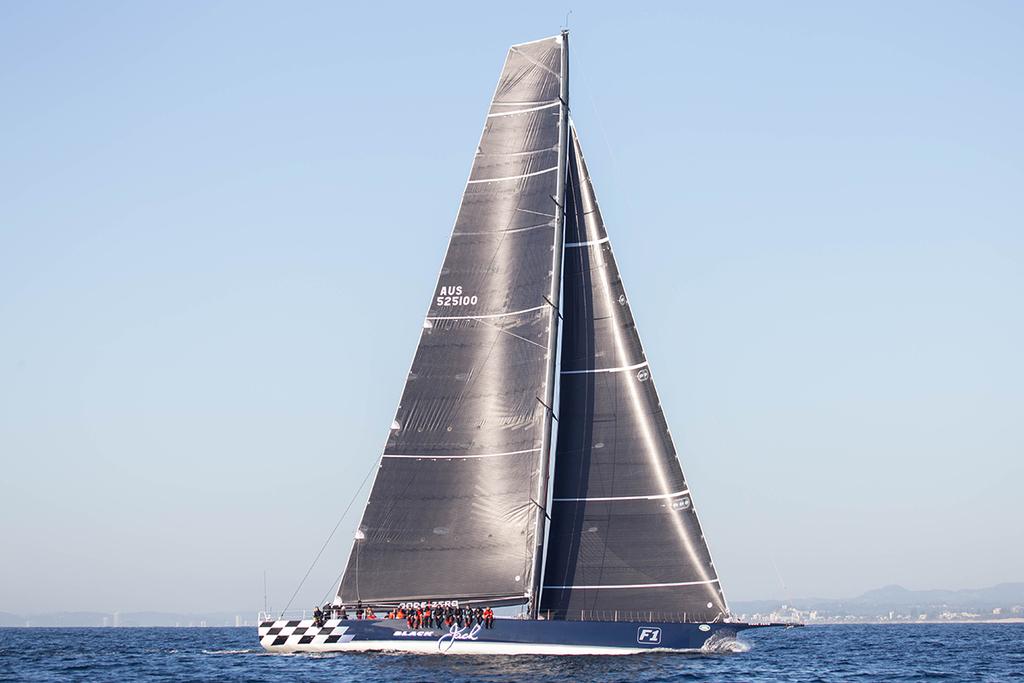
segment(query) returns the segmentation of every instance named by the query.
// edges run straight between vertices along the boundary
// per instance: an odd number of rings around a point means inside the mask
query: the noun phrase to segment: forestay
[[[537,523],[544,496],[553,379],[562,224],[560,193],[564,193],[566,122],[564,36],[511,47],[493,99],[416,353],[337,596],[343,602],[390,602],[421,598],[525,602],[532,592],[537,544],[543,532]]]
[[[578,141],[573,130],[569,153],[569,186],[567,192],[560,392],[552,508],[541,609],[557,619],[657,617],[711,622],[727,615],[727,607],[672,440],[605,229]]]

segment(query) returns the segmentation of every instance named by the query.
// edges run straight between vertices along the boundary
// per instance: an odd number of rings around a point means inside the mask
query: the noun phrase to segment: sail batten
[[[558,36],[510,48],[498,81],[402,396],[338,591],[338,601],[386,603],[419,599],[456,599],[504,604],[526,603],[536,592],[535,557],[539,537],[535,498],[545,484],[551,383],[557,318],[557,269],[551,265],[561,247],[560,202],[564,187],[566,120],[564,98],[565,39]]]

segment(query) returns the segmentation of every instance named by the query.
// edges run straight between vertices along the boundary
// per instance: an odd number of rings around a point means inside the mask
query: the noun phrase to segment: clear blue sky
[[[571,5],[572,107],[652,366],[727,594],[730,598],[848,595],[894,581],[913,588],[978,586],[1024,578],[1024,360],[1024,4],[1013,2],[704,3],[512,4],[5,2],[0,7],[0,610],[239,610],[260,608],[266,569],[274,605],[280,608],[380,451],[391,421],[506,46],[556,33]],[[362,497],[298,601],[304,607],[321,597],[342,568]]]

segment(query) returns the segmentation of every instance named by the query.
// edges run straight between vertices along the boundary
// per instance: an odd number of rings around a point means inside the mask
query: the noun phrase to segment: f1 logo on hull
[[[653,627],[639,627],[637,633],[637,642],[641,644],[659,644],[661,641],[661,629]]]

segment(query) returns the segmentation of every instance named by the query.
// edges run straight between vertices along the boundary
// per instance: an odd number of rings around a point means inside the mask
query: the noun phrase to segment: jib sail
[[[407,381],[338,593],[341,602],[385,603],[426,598],[503,603],[525,602],[534,594],[538,546],[542,540],[556,343],[567,138],[567,43],[564,35],[511,47],[507,55]]]
[[[609,242],[575,131],[571,131],[566,217],[560,393],[551,516],[541,609],[555,619],[662,617],[710,622],[727,616],[727,606],[680,465]]]

